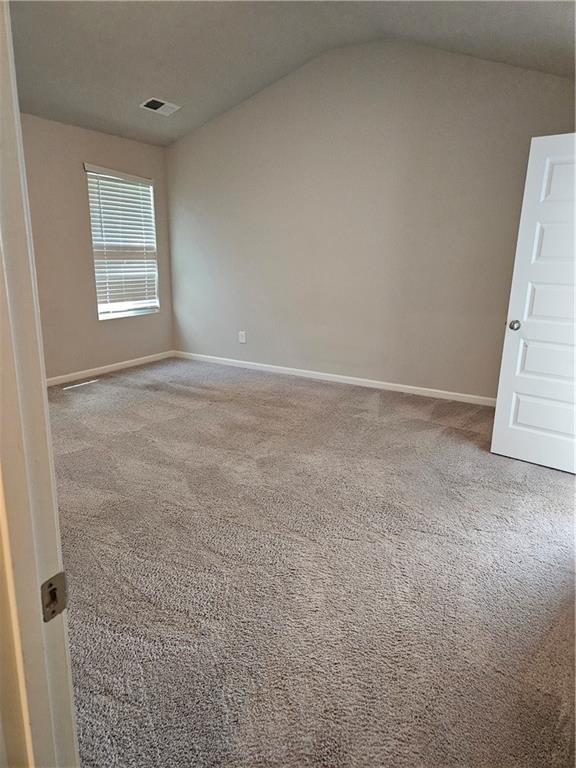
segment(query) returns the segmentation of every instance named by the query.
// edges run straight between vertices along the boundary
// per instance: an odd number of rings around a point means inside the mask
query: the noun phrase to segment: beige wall
[[[572,83],[560,78],[421,47],[396,43],[349,47],[326,54],[171,146],[168,151],[175,345],[183,350],[488,396],[495,393],[530,136],[573,131]],[[248,330],[248,344],[237,343],[237,330]]]
[[[33,232],[46,365],[48,377],[84,370],[169,350],[172,344],[172,325],[164,152],[161,148],[22,114],[22,123]],[[159,267],[160,313],[147,315],[98,321],[91,244],[89,214],[84,162],[154,179]]]

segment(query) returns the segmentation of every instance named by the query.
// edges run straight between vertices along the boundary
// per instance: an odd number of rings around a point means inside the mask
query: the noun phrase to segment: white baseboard
[[[495,398],[423,387],[419,387],[344,375],[241,360],[172,350],[95,368],[47,378],[47,387],[90,378],[101,375],[170,358],[188,359],[273,373],[359,386],[376,389],[400,392],[422,396],[456,401],[480,405],[495,406]]]
[[[82,371],[78,371],[49,378],[47,378],[47,386],[51,386],[86,379],[127,368],[143,365],[164,359],[176,357],[178,353],[171,350],[143,357],[120,362],[103,366]]]
[[[178,358],[202,361],[218,364],[258,370],[272,373],[283,374],[319,380],[353,385],[383,390],[394,391],[422,396],[456,401],[480,405],[495,406],[496,400],[490,397],[400,384],[331,373],[274,365],[179,351],[174,351],[172,355]]]

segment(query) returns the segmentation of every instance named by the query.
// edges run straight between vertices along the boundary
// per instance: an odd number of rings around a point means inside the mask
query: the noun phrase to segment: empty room
[[[0,475],[0,766],[116,768],[571,768],[574,764],[575,185],[574,4],[567,2],[102,2],[16,2],[1,2],[0,95],[1,412]]]

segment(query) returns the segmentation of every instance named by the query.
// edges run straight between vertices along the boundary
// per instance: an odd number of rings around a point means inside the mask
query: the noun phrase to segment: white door
[[[532,140],[523,201],[503,352],[492,443],[492,452],[574,473],[575,468],[575,385],[574,354],[575,333],[574,296],[576,260],[574,234],[575,175],[575,134],[537,137]]]
[[[8,2],[0,2],[0,425],[0,716],[3,741],[0,758],[10,766],[74,768],[78,763],[65,611],[44,622],[40,587],[62,569],[42,347],[17,94]]]

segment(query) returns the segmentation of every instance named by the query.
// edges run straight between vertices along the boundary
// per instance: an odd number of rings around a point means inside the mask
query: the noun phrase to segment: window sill
[[[155,308],[139,309],[127,310],[122,312],[118,312],[103,314],[99,314],[98,317],[99,321],[117,319],[158,313],[160,311],[159,307]]]

